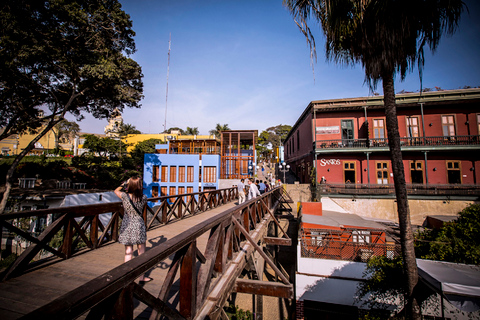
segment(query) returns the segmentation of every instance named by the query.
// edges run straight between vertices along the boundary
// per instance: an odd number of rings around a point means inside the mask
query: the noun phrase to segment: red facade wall
[[[313,166],[317,167],[317,177],[319,184],[324,176],[327,183],[340,184],[348,183],[357,184],[393,184],[393,177],[387,141],[379,145],[372,144],[375,140],[373,123],[375,119],[383,119],[386,126],[384,110],[380,107],[367,107],[367,118],[363,107],[349,108],[347,103],[344,107],[334,108],[330,111],[315,110],[314,126],[316,134],[312,136],[312,121],[314,112],[312,107],[306,117],[295,125],[286,142],[286,161],[297,175],[301,183],[310,183],[310,173]],[[480,101],[441,101],[441,94],[436,95],[436,103],[426,102],[422,108],[420,104],[400,105],[397,109],[399,132],[402,144],[402,154],[407,184],[461,184],[476,185],[480,184],[480,141],[478,116],[480,111],[477,106]],[[353,120],[353,139],[357,145],[347,145],[342,138],[342,120]],[[442,116],[451,116],[454,120],[454,136],[444,135]],[[415,118],[418,125],[418,136],[411,138],[408,131],[408,122]],[[448,168],[452,163],[456,166],[453,170]],[[389,137],[385,127],[385,140]],[[298,138],[300,138],[300,148],[298,148]],[[411,147],[407,151],[405,147]]]

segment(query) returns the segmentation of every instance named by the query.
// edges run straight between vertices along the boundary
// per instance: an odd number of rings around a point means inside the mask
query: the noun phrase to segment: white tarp
[[[64,200],[59,207],[77,206],[86,205],[107,203],[114,202],[119,202],[121,201],[114,192],[110,191],[111,192],[90,193],[67,195]],[[107,225],[111,218],[111,213],[105,213],[99,215],[99,219],[103,225]]]

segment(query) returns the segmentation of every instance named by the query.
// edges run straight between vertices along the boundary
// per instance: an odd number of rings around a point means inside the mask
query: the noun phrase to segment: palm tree
[[[134,125],[122,122],[119,127],[118,129],[118,133],[120,137],[126,136],[130,134],[141,134],[141,130],[140,132]]]
[[[411,318],[420,319],[421,315],[413,294],[418,278],[406,188],[405,176],[400,145],[394,87],[394,76],[399,72],[402,81],[417,63],[421,77],[424,61],[424,48],[427,44],[433,52],[436,49],[443,34],[453,34],[458,26],[458,21],[466,5],[460,0],[404,0],[400,1],[390,0],[284,0],[284,5],[289,9],[301,31],[305,36],[310,47],[312,59],[316,57],[314,37],[308,24],[311,18],[320,23],[326,39],[326,56],[328,60],[351,65],[360,62],[365,70],[365,78],[372,92],[381,79],[383,85],[385,114],[397,202],[397,207],[401,236],[402,254],[406,278],[407,306],[406,311]]]
[[[210,135],[214,135],[215,137],[220,138],[221,131],[224,131],[231,130],[228,126],[228,124],[220,125],[222,124],[218,123],[216,124],[216,128],[209,131]]]
[[[198,135],[199,133],[198,127],[189,127],[187,126],[185,133],[187,135]]]

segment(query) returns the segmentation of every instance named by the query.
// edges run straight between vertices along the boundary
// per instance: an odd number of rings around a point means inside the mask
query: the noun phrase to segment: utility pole
[[[171,32],[169,35],[169,45],[168,56],[167,73],[166,92],[166,102],[165,113],[164,132],[166,131],[167,119],[167,111],[168,93],[168,89],[169,71],[170,56],[171,46]]]

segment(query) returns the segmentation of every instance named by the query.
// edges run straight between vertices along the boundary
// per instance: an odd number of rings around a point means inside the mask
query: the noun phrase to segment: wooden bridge
[[[225,319],[224,305],[232,292],[239,292],[288,298],[293,298],[293,287],[288,276],[274,258],[275,254],[266,249],[265,245],[291,245],[291,241],[276,217],[291,210],[289,197],[281,186],[238,206],[236,188],[148,199],[161,203],[153,208],[146,206],[143,215],[148,229],[147,252],[124,263],[124,246],[117,242],[120,220],[123,215],[123,209],[120,202],[105,204],[58,208],[0,215],[0,232],[6,229],[31,243],[25,250],[2,274],[0,285],[0,319],[166,319]],[[53,214],[55,220],[36,237],[18,227],[18,222],[27,219],[35,219]],[[267,265],[273,272],[277,281],[264,281],[263,271]],[[150,283],[140,283],[136,280],[144,273],[154,279]],[[99,215],[105,213],[112,213],[107,224],[102,224]],[[50,252],[50,257],[39,259],[40,253]],[[240,278],[247,268],[250,279]],[[60,238],[60,244],[55,247],[52,240]],[[274,231],[267,235],[268,228]]]

